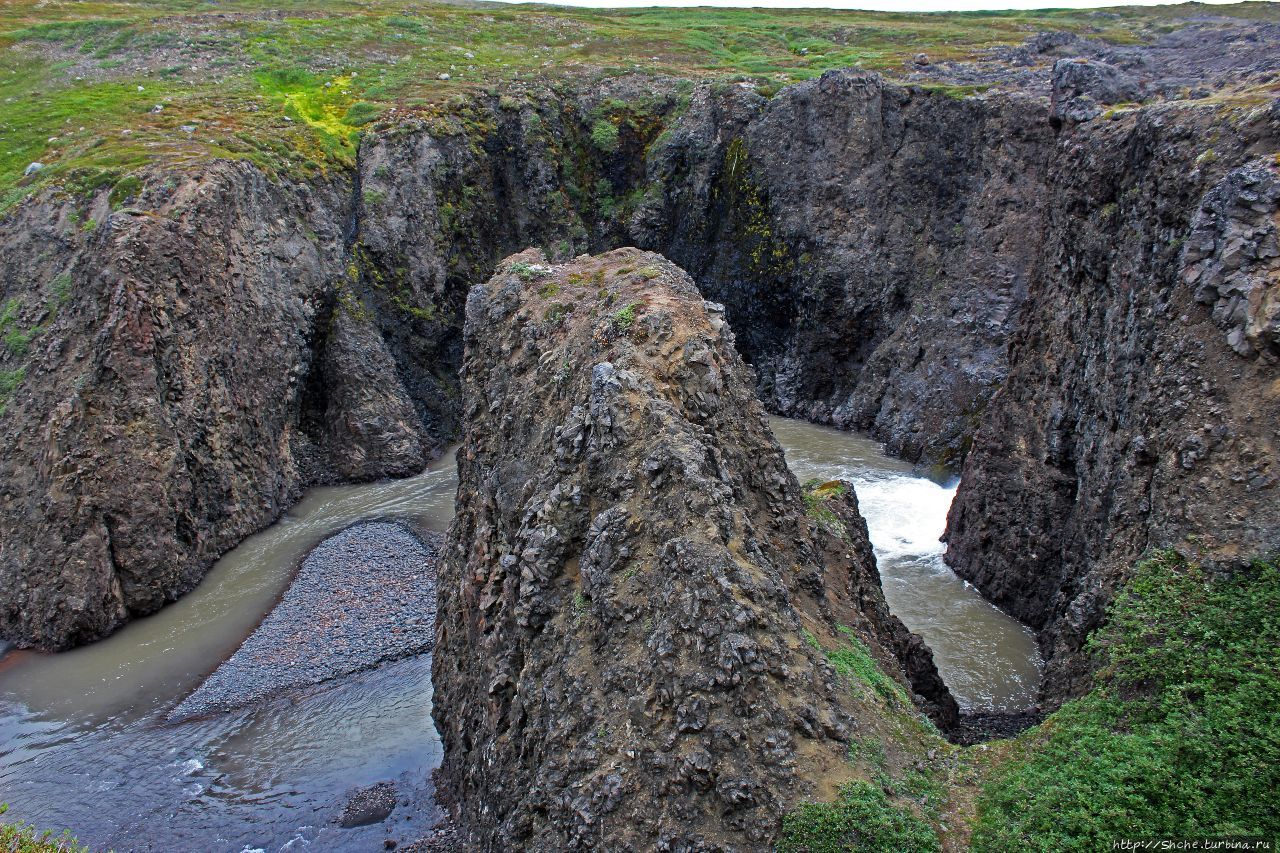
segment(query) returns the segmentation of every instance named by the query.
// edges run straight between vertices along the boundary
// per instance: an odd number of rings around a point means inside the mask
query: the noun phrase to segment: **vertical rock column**
[[[536,250],[505,260],[492,280],[471,290],[466,307],[463,435],[457,510],[440,575],[435,717],[446,747],[442,781],[458,801],[461,829],[470,849],[761,849],[775,836],[784,811],[804,796],[826,797],[854,772],[846,757],[849,737],[882,721],[889,708],[913,717],[915,711],[896,686],[887,697],[835,673],[822,649],[845,645],[868,649],[901,683],[883,601],[861,518],[841,487],[828,489],[827,511],[811,516],[753,393],[753,376],[737,355],[719,306],[704,302],[689,277],[656,254],[626,249],[552,268]]]

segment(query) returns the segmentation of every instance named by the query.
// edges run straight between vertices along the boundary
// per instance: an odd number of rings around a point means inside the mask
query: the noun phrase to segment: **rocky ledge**
[[[907,732],[923,732],[897,649],[911,659],[917,689],[938,678],[927,649],[887,613],[864,524],[848,484],[831,483],[805,494],[787,467],[719,305],[704,301],[690,277],[657,254],[623,249],[554,266],[536,249],[506,259],[490,282],[473,288],[467,300],[459,499],[440,572],[435,718],[447,751],[439,778],[457,807],[458,830],[468,849],[762,849],[776,836],[783,814],[804,797],[823,797],[859,772],[847,759],[849,739],[871,733],[884,739],[889,766],[912,761]],[[954,714],[954,703],[943,687],[934,704]]]
[[[379,522],[357,524],[325,540],[311,552],[280,602],[241,647],[167,716],[170,722],[245,706],[286,689],[308,686],[432,649],[435,630],[435,568],[440,535],[414,532],[402,523]]]

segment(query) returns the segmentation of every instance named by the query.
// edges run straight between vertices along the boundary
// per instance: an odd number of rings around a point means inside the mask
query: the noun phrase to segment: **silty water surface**
[[[55,655],[10,651],[0,662],[0,801],[11,805],[7,817],[50,827],[69,827],[94,849],[178,851],[379,850],[385,837],[408,841],[424,835],[438,817],[430,792],[429,771],[440,764],[441,748],[431,720],[430,655],[402,661],[240,711],[174,725],[162,724],[164,714],[237,648],[279,598],[302,559],[318,542],[361,519],[400,518],[442,532],[453,514],[456,474],[452,450],[420,476],[398,481],[313,489],[274,525],[248,539],[216,563],[202,583],[183,599],[91,646]],[[350,788],[396,778],[404,800],[386,825],[342,830],[331,822]]]
[[[404,842],[426,834],[439,815],[432,802],[429,772],[440,763],[441,747],[430,718],[430,655],[409,659],[241,711],[174,725],[162,724],[163,715],[233,651],[277,601],[300,561],[318,542],[358,520],[399,517],[442,532],[452,516],[457,474],[451,452],[421,475],[406,480],[313,489],[274,526],[250,538],[220,560],[199,587],[180,601],[92,646],[53,656],[11,651],[0,662],[0,800],[12,806],[9,816],[49,827],[72,827],[82,840],[103,849],[184,851],[377,850],[388,837]],[[1037,649],[1029,631],[985,601],[942,563],[939,537],[954,490],[912,473],[910,466],[886,456],[878,444],[856,434],[775,417],[770,421],[798,478],[847,479],[854,483],[872,536],[890,608],[931,645],[944,678],[965,708],[1017,708],[1030,702],[1038,677]],[[396,778],[403,800],[387,823],[346,831],[332,822],[351,787]]]
[[[892,612],[913,631],[921,635],[933,651],[939,671],[963,710],[1020,710],[1032,704],[1040,675],[1040,660],[1034,636],[1029,629],[991,604],[971,585],[959,578],[942,560],[944,545],[939,541],[956,488],[954,483],[945,486],[915,473],[909,464],[886,456],[881,445],[864,436],[796,420],[770,418],[771,427],[785,450],[789,466],[800,481],[842,479],[852,482],[874,546],[886,598]]]

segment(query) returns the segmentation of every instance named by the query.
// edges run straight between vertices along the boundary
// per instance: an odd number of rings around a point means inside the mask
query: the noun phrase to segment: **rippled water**
[[[874,548],[890,610],[930,645],[940,672],[963,709],[1019,709],[1032,703],[1038,682],[1040,661],[1033,632],[985,600],[975,588],[958,577],[942,560],[944,548],[940,540],[955,489],[914,474],[909,464],[886,456],[880,445],[866,437],[804,422],[773,417],[770,424],[786,452],[789,465],[802,482],[810,478],[843,479],[853,482]]]
[[[0,659],[0,799],[13,807],[9,816],[51,827],[72,827],[84,842],[121,851],[381,850],[383,838],[410,841],[425,833],[439,816],[432,802],[429,772],[440,763],[441,749],[430,718],[430,657],[421,656],[241,711],[174,725],[162,724],[163,714],[234,650],[278,599],[303,556],[323,538],[363,518],[403,518],[442,532],[451,518],[457,476],[451,452],[421,476],[393,482],[313,489],[274,526],[247,540],[219,561],[199,587],[180,601],[90,647],[53,656],[11,651]],[[854,482],[871,533],[891,609],[932,645],[943,675],[963,706],[1008,707],[1028,701],[1037,676],[1035,647],[1030,633],[985,601],[942,563],[939,537],[954,490],[920,477],[862,436],[777,418],[771,422],[799,479],[843,477]],[[351,787],[397,778],[403,802],[385,824],[343,831],[332,822]]]
[[[400,518],[443,532],[452,516],[456,474],[452,451],[419,476],[400,481],[312,489],[281,520],[224,556],[195,591],[153,616],[134,622],[103,642],[55,656],[12,651],[0,661],[0,800],[11,804],[10,817],[74,830],[85,842],[119,851],[378,850],[387,836],[408,842],[424,833],[438,817],[432,804],[428,775],[442,757],[431,719],[430,656],[407,660],[251,709],[171,726],[161,723],[164,712],[194,687],[240,644],[279,597],[304,555],[321,540],[356,521],[368,518]],[[414,805],[398,807],[387,825],[344,830],[331,823],[349,788],[395,777]]]

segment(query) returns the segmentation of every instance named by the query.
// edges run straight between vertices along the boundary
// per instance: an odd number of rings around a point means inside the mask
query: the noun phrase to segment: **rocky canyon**
[[[462,849],[757,850],[800,837],[790,814],[883,775],[939,771],[964,723],[926,643],[890,612],[859,497],[847,481],[798,483],[766,419],[769,413],[860,432],[955,493],[944,534],[946,562],[989,601],[1033,630],[1044,666],[1038,697],[1014,729],[1089,695],[1114,669],[1105,633],[1145,558],[1180,559],[1226,583],[1280,553],[1280,27],[1272,7],[1245,7],[1035,27],[965,51],[941,38],[873,67],[817,67],[797,76],[695,73],[655,46],[654,67],[553,67],[460,85],[491,48],[477,35],[431,69],[431,97],[390,96],[341,63],[296,79],[263,65],[252,79],[285,106],[265,136],[266,100],[189,118],[127,174],[24,162],[0,218],[0,637],[17,647],[57,653],[101,640],[189,594],[221,556],[279,519],[311,487],[411,477],[459,443],[456,512],[438,566],[433,716],[445,750],[438,780]],[[91,77],[92,45],[24,35],[23,49]],[[536,24],[585,52],[587,19],[548,17]],[[224,25],[193,14],[180,22],[188,48]],[[159,119],[186,108],[131,81]],[[395,25],[411,42],[454,18]],[[787,61],[810,63],[794,24]],[[856,33],[822,30],[833,44],[854,45]]]

